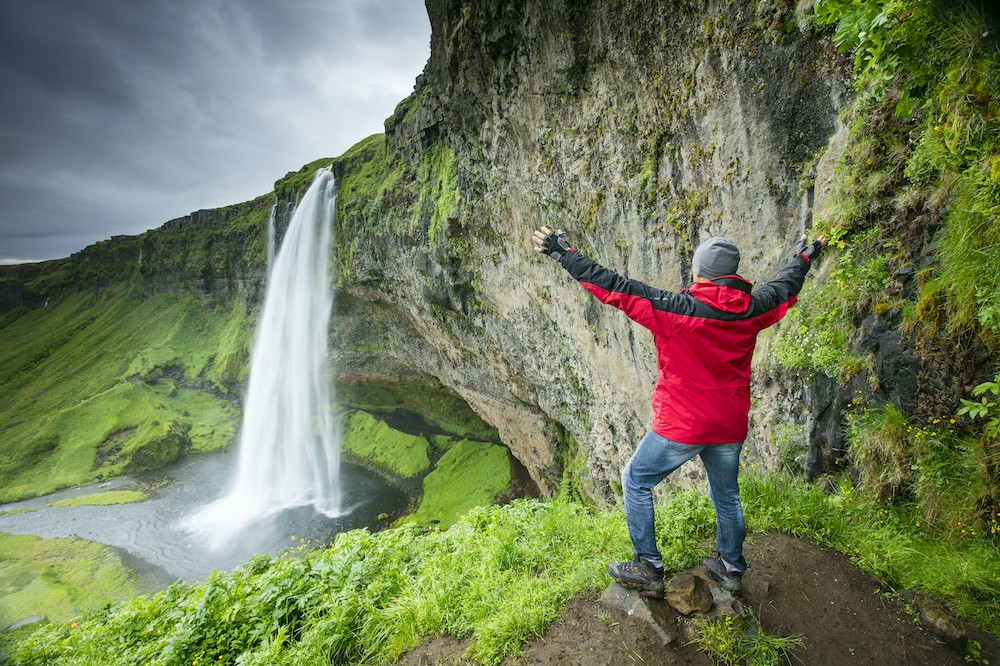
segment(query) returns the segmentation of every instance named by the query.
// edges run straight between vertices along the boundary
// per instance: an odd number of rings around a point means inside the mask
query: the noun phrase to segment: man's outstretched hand
[[[554,232],[546,226],[542,226],[533,232],[532,237],[535,252],[549,255],[557,260],[561,260],[564,254],[574,251],[569,243],[567,234],[561,230]]]
[[[804,257],[811,263],[818,259],[826,245],[826,241],[825,237],[821,236],[807,244],[807,235],[803,235],[797,242],[796,253]]]

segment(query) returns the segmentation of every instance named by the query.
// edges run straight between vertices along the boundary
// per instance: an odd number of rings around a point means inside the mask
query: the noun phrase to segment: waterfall
[[[267,262],[266,267],[268,277],[274,264],[276,236],[275,221],[278,203],[276,199],[270,211],[268,225],[267,250],[266,258]]]
[[[321,170],[295,210],[271,268],[251,358],[250,371],[239,444],[238,470],[228,494],[184,520],[184,527],[206,536],[212,544],[221,545],[254,521],[287,508],[310,505],[330,517],[342,514],[339,487],[339,436],[334,431],[328,361],[328,324],[334,300],[328,277],[328,259],[335,204],[335,181],[329,168]]]

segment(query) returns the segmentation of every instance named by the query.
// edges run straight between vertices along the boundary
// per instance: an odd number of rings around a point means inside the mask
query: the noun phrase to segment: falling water
[[[274,264],[276,239],[275,218],[278,204],[276,200],[270,211],[268,225],[267,252],[267,262],[266,267],[269,276]]]
[[[238,471],[228,494],[184,520],[184,526],[207,537],[213,544],[222,545],[256,520],[288,508],[310,505],[328,516],[341,515],[339,485],[339,438],[335,435],[331,409],[327,337],[333,298],[328,279],[328,258],[335,200],[335,180],[328,168],[320,171],[295,211],[273,263],[254,344],[240,440]]]

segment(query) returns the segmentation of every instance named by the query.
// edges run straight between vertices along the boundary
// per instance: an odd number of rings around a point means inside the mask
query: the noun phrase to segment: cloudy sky
[[[339,155],[367,135],[382,131],[397,102],[408,95],[429,54],[430,26],[421,0],[0,0],[0,263],[59,258],[117,234],[137,234],[195,210],[242,202],[270,191],[275,180],[317,158]]]

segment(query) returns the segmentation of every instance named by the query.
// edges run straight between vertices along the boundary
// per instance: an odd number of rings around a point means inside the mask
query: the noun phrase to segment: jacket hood
[[[746,311],[750,304],[751,283],[736,275],[728,275],[712,279],[708,282],[694,282],[685,291],[704,303],[721,311],[733,313],[741,313]]]

